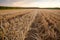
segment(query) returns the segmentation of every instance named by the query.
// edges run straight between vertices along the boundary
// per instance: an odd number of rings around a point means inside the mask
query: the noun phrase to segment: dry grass
[[[1,19],[0,17],[0,40],[60,40],[60,10],[53,10],[49,9],[51,10],[45,9],[22,9],[20,10],[3,10],[1,11],[0,9],[1,14],[0,15]]]

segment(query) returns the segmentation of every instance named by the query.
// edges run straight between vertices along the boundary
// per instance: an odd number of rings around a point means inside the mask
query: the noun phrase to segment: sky
[[[0,0],[0,6],[7,6],[20,7],[60,7],[60,0]]]

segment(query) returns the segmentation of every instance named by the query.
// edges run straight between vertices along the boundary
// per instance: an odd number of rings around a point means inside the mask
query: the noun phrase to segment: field
[[[8,10],[10,9],[6,10],[7,9],[4,10],[0,10],[0,40],[60,40],[60,10],[56,9],[12,9]]]

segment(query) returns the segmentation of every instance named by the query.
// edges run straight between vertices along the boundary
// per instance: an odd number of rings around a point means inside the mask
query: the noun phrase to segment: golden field
[[[12,9],[8,10],[0,10],[0,40],[60,40],[60,10],[54,9]]]

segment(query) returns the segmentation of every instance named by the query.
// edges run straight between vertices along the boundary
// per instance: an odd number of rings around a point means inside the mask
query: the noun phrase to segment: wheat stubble
[[[28,10],[23,9],[22,11],[14,10],[18,12],[14,12],[10,14],[11,11],[9,9],[8,13],[6,12],[5,11],[6,14],[3,13],[5,12],[1,12],[0,17],[0,40],[60,40],[60,17],[59,12],[60,10],[56,10],[42,9],[26,9]],[[23,10],[24,10],[24,11],[23,12]],[[55,11],[56,11],[56,12],[55,13]],[[15,14],[14,15],[14,13],[15,13]]]

